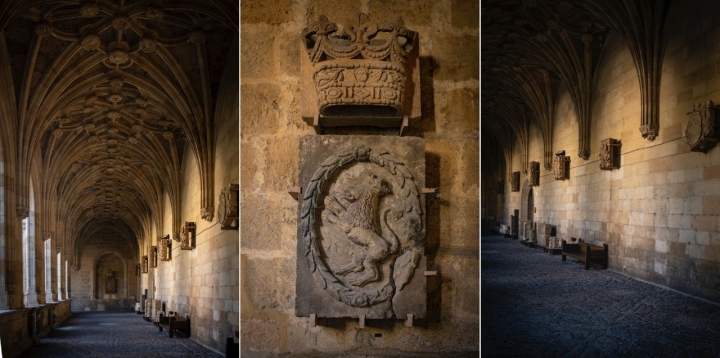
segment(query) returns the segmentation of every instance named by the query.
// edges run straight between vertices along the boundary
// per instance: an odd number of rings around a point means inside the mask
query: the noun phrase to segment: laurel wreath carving
[[[371,149],[363,146],[359,146],[342,152],[335,156],[326,159],[314,173],[308,185],[303,198],[301,209],[301,232],[303,243],[305,247],[305,256],[311,273],[315,274],[318,282],[331,296],[337,300],[354,307],[364,307],[388,300],[392,297],[397,285],[399,291],[410,279],[421,254],[419,250],[407,249],[396,261],[396,271],[388,284],[378,289],[366,291],[358,291],[344,285],[334,274],[320,258],[320,254],[317,244],[316,219],[318,203],[321,194],[321,190],[328,178],[343,168],[357,162],[371,162],[385,169],[396,181],[400,189],[400,195],[404,200],[404,210],[403,215],[410,216],[410,221],[418,222],[421,231],[408,239],[415,240],[417,235],[423,235],[425,231],[422,208],[419,199],[419,192],[410,172],[403,164],[393,159],[387,152],[371,155]]]

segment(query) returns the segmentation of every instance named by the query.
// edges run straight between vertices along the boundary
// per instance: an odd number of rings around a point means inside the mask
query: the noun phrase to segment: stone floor
[[[134,357],[221,357],[223,356],[187,338],[168,338],[167,332],[160,332],[152,323],[144,321],[141,316],[133,312],[105,311],[107,312],[89,312],[75,313],[48,337],[41,338],[41,344],[32,347],[21,356],[26,357]]]
[[[687,296],[674,291],[636,280],[612,270],[584,270],[583,265],[570,258],[564,263],[559,256],[551,256],[539,249],[533,249],[522,245],[517,241],[495,235],[481,237],[481,353],[483,357],[720,357],[720,306]]]

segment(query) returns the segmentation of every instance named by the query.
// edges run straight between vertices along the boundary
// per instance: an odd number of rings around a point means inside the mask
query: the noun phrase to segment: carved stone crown
[[[367,14],[359,14],[359,25],[344,28],[331,22],[323,15],[317,21],[309,24],[302,32],[303,45],[309,56],[303,57],[306,86],[310,88],[313,84],[315,89],[307,88],[307,93],[313,98],[307,102],[311,108],[304,110],[303,117],[343,117],[386,118],[419,117],[419,98],[414,98],[419,87],[419,77],[417,73],[417,33],[406,28],[401,17],[393,23],[379,24],[370,20]],[[334,123],[333,125],[363,125],[368,123]]]
[[[312,23],[302,31],[310,57],[313,64],[326,61],[330,62],[335,59],[363,59],[387,62],[394,62],[400,65],[404,64],[409,52],[414,48],[417,33],[408,29],[404,25],[402,18],[398,18],[395,23],[379,24],[371,21],[368,15],[360,13],[359,18],[360,26],[352,26],[346,31],[339,32],[336,24],[330,22],[324,15],[320,16],[317,22]]]

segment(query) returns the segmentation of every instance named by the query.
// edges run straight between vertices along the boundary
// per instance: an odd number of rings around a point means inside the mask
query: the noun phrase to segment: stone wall
[[[131,310],[134,306],[138,296],[137,289],[138,279],[135,275],[136,251],[132,243],[113,236],[104,235],[100,233],[95,237],[86,241],[80,254],[80,266],[78,271],[70,269],[70,279],[72,283],[72,307],[73,311]],[[106,277],[105,273],[109,270],[115,271],[116,285],[116,293],[105,292]]]
[[[222,230],[217,217],[218,195],[229,184],[239,184],[239,127],[237,69],[237,58],[231,59],[219,89],[220,98],[216,104],[215,173],[214,177],[215,213],[212,223],[202,219],[200,209],[200,179],[198,165],[189,147],[185,149],[183,167],[184,181],[182,187],[182,221],[195,222],[196,226],[195,248],[191,250],[181,250],[179,242],[172,241],[171,261],[158,261],[158,267],[150,269],[148,274],[142,274],[142,288],[147,289],[150,297],[165,302],[167,311],[175,311],[184,316],[191,315],[191,338],[215,350],[224,352],[226,340],[239,330],[239,239],[237,230]],[[171,234],[172,218],[167,209],[162,227],[156,235],[160,237]],[[236,57],[238,52],[237,48],[229,50]],[[165,207],[169,208],[169,199]],[[156,246],[157,239],[152,240]]]
[[[24,308],[13,310],[6,310],[0,311],[0,327],[4,327],[0,332],[0,342],[2,342],[2,349],[1,356],[11,358],[21,356],[22,353],[33,345],[39,343],[38,335],[47,335],[55,329],[55,326],[60,324],[71,316],[71,300],[67,300],[56,303],[50,303],[31,308]],[[32,332],[28,322],[36,322],[40,323]]]
[[[473,1],[377,1],[373,0],[330,2],[317,0],[299,1],[286,0],[269,3],[265,1],[242,1],[241,6],[241,160],[241,277],[242,356],[308,356],[352,351],[356,354],[389,354],[400,356],[423,352],[448,355],[478,350],[479,333],[478,296],[479,181],[478,174],[478,64],[478,3]],[[404,135],[421,137],[426,139],[426,187],[440,187],[441,197],[427,199],[427,246],[428,270],[438,270],[440,276],[428,278],[428,317],[409,328],[396,320],[367,320],[365,328],[359,328],[357,319],[322,319],[312,328],[308,317],[295,317],[295,278],[298,203],[287,192],[298,185],[298,161],[299,139],[315,131],[301,119],[300,60],[300,33],[309,20],[316,21],[319,15],[326,15],[330,21],[354,25],[359,12],[368,13],[373,21],[390,22],[402,15],[406,27],[420,34],[422,118],[411,122]]]
[[[660,135],[653,141],[642,139],[640,132],[640,90],[637,73],[628,47],[616,33],[610,34],[599,70],[592,114],[590,159],[585,161],[577,156],[578,130],[577,118],[567,89],[561,88],[557,99],[553,152],[564,149],[571,157],[570,180],[554,181],[551,171],[542,170],[540,185],[536,190],[535,205],[537,209],[536,220],[557,226],[560,238],[575,236],[592,243],[608,243],[610,247],[610,268],[695,295],[720,302],[720,208],[720,180],[720,149],[714,148],[707,153],[691,152],[685,138],[685,128],[693,105],[709,100],[720,103],[720,22],[710,14],[720,11],[720,4],[693,2],[683,3],[671,28],[669,43],[665,53],[660,91]],[[614,137],[622,143],[619,170],[600,171],[598,155],[601,140]],[[501,222],[508,223],[513,209],[520,209],[520,193],[505,192]],[[539,131],[531,128],[530,160],[542,161],[542,144]],[[513,171],[521,170],[515,148],[512,165]]]

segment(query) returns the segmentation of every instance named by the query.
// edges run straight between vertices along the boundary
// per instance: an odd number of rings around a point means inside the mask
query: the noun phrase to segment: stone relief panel
[[[513,172],[511,178],[511,190],[512,192],[516,192],[520,191],[520,173],[519,171],[517,172]]]
[[[149,266],[152,268],[156,268],[158,264],[158,247],[156,246],[151,246],[149,258]]]
[[[148,273],[149,269],[149,260],[148,255],[144,255],[142,258],[142,273]]]
[[[534,162],[530,162],[530,173],[529,180],[530,186],[539,186],[540,170],[540,162],[536,162],[532,161]]]
[[[715,146],[718,141],[718,136],[716,133],[717,122],[716,117],[716,108],[711,100],[694,105],[692,111],[687,113],[689,117],[685,133],[687,142],[691,147],[691,151],[696,151],[705,152],[709,149]]]
[[[160,239],[159,243],[159,247],[160,251],[159,256],[161,261],[170,261],[171,259],[171,243],[170,236],[168,235]]]
[[[612,138],[608,138],[601,141],[601,145],[599,154],[600,164],[600,170],[610,170],[619,168],[616,157],[619,156],[620,144],[618,140]]]
[[[181,250],[192,250],[194,247],[196,225],[195,222],[184,222],[181,228],[180,239],[181,237]]]
[[[117,291],[115,274],[113,271],[109,271],[106,273],[105,288],[105,293],[116,293]]]
[[[425,247],[425,223],[424,200],[420,193],[425,183],[424,140],[419,138],[372,136],[305,136],[300,143],[300,182],[303,194],[299,201],[296,315],[303,317],[315,314],[320,317],[406,318],[409,313],[416,318],[424,317],[426,308]]]
[[[556,155],[553,159],[553,174],[555,180],[564,180],[568,179],[569,170],[568,169],[570,161],[570,157],[562,155]]]

